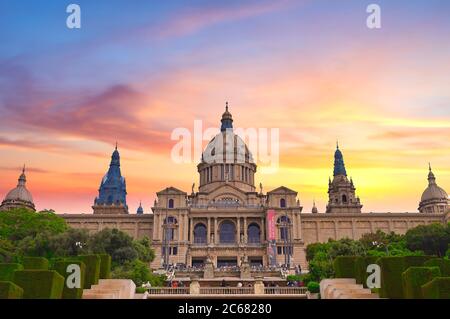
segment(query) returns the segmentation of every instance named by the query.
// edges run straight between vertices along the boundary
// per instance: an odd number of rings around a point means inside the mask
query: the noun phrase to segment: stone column
[[[190,219],[190,242],[191,244],[194,243],[194,237],[193,235],[194,231],[193,233],[194,227],[194,219],[192,216]]]
[[[257,295],[264,295],[264,287],[263,278],[259,276],[255,278],[254,289],[254,294]]]
[[[189,222],[188,215],[186,212],[183,216],[184,224],[183,222],[184,228],[184,232],[183,237],[184,235],[183,240],[186,242],[188,242],[188,236]]]
[[[238,244],[241,243],[241,232],[240,221],[240,217],[237,217],[237,242]]]
[[[247,243],[248,241],[247,226],[248,228],[247,223],[247,217],[244,217],[244,243]],[[263,230],[261,228],[261,234]]]
[[[261,229],[260,242],[263,243],[264,243],[265,238],[264,233],[265,235],[265,231],[264,218],[262,218],[260,219]]]
[[[211,228],[211,224],[210,220],[211,221],[210,217],[208,217],[207,222],[207,244],[210,244]]]
[[[215,217],[214,220],[214,243],[217,244],[218,244],[219,240],[218,227],[217,217]]]

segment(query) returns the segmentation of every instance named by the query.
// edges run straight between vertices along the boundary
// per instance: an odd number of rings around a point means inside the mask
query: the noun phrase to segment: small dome
[[[318,210],[315,204],[315,202],[313,202],[313,206],[311,212],[315,214],[318,213]]]
[[[137,214],[139,215],[144,214],[144,211],[142,206],[141,203],[140,204],[137,210]]]

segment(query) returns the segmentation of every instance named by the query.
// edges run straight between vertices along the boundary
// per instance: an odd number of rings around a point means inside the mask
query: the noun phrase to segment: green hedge
[[[406,266],[405,270],[410,267],[414,266],[421,267],[419,266],[424,266],[424,263],[431,259],[436,258],[433,256],[404,256],[405,268]]]
[[[0,281],[0,299],[21,299],[23,296],[23,289],[12,282],[10,281]]]
[[[402,274],[404,270],[405,266],[404,258],[396,256],[394,257],[380,257],[377,261],[381,268],[381,287],[380,291],[381,297],[386,298],[390,298],[399,299],[403,298]]]
[[[387,257],[381,257],[377,260],[377,264],[381,265],[381,290],[380,288],[381,297],[385,298],[389,298],[398,299],[403,298],[404,294],[403,290],[402,273],[410,267],[423,266],[425,262],[433,258],[433,256],[391,256]]]
[[[39,270],[48,270],[49,268],[49,262],[46,258],[40,257],[24,257],[22,263],[25,270],[34,270],[32,269]]]
[[[355,268],[355,264],[356,260],[359,257],[353,256],[339,256],[337,257],[336,257],[333,263],[333,267],[335,271],[335,277],[338,278],[356,278]]]
[[[99,255],[81,255],[76,258],[81,261],[85,264],[86,268],[86,272],[84,284],[84,289],[89,289],[92,285],[97,284],[99,280],[100,270],[101,259]]]
[[[403,286],[404,298],[409,299],[421,299],[423,298],[421,286],[431,281],[432,279],[441,275],[439,267],[413,267],[408,268],[402,275],[402,282]]]
[[[0,281],[12,281],[13,279],[13,277],[14,271],[23,269],[23,267],[21,264],[15,263],[0,263]]]
[[[69,259],[65,261],[59,261],[55,262],[54,266],[54,270],[56,270],[60,275],[64,277],[64,286],[62,294],[62,299],[81,299],[85,280],[86,270],[86,266],[82,261],[78,260],[73,260]],[[69,288],[66,281],[67,281],[68,276],[74,272],[67,272],[67,267],[73,264],[80,265],[80,288]]]
[[[108,254],[99,254],[101,260],[100,265],[100,271],[99,278],[102,279],[107,279],[111,278],[111,256]]]
[[[450,299],[450,277],[438,277],[436,278],[435,278],[430,282],[422,286],[422,293],[424,298],[427,299]]]
[[[375,256],[366,256],[362,257],[357,257],[356,261],[355,262],[355,266],[356,282],[359,284],[363,284],[366,289],[367,287],[366,283],[369,273],[367,273],[367,266],[371,264],[376,264],[376,262],[379,257]]]
[[[444,277],[450,277],[450,260],[446,259],[438,258],[432,258],[424,263],[424,266],[431,267],[439,267],[441,272],[441,275]]]
[[[62,295],[64,283],[64,278],[58,272],[51,270],[23,270],[19,271],[15,271],[13,282],[24,290],[23,299],[60,299]]]
[[[318,282],[312,281],[308,283],[307,288],[310,293],[319,293],[320,291],[320,284]]]

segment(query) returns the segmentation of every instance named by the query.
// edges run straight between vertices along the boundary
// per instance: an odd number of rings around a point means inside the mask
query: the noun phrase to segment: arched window
[[[281,200],[280,198],[280,206],[281,208],[285,208],[286,206],[286,201],[283,197]]]
[[[236,230],[235,227],[234,223],[230,221],[225,221],[221,223],[220,228],[220,243],[235,243]]]
[[[277,222],[279,226],[280,236],[278,237],[282,240],[289,240],[289,226],[291,223],[290,219],[287,216],[283,215],[277,219]]]
[[[174,200],[173,199],[169,199],[168,206],[168,208],[174,208]]]
[[[194,230],[194,243],[201,244],[205,244],[207,241],[207,228],[203,223],[199,223],[195,225]]]
[[[260,243],[260,242],[261,236],[260,238],[261,233],[259,225],[255,223],[251,223],[248,227],[248,242],[251,243]]]
[[[170,241],[175,239],[175,232],[177,221],[175,217],[171,216],[170,216],[164,219],[164,225],[163,230],[164,230],[167,237],[165,238]]]
[[[342,201],[343,203],[347,203],[347,197],[344,193],[344,195],[342,195]]]

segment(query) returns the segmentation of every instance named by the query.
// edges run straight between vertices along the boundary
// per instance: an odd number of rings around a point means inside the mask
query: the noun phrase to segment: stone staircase
[[[378,299],[379,295],[375,293],[372,293],[370,289],[364,288],[362,284],[357,284],[355,279],[351,278],[336,278],[334,279],[325,279],[320,282],[320,294],[322,299]]]
[[[92,285],[90,289],[84,289],[82,297],[84,299],[134,299],[136,287],[133,281],[128,279],[100,279],[98,284]]]

